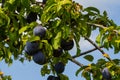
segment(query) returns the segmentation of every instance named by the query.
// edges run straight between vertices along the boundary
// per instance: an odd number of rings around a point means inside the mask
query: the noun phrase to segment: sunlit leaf
[[[60,47],[60,43],[61,37],[62,36],[61,32],[58,32],[55,38],[54,37],[53,45],[54,49],[58,49]]]
[[[26,26],[22,27],[19,31],[19,34],[23,33],[26,29],[27,31],[28,26]]]
[[[40,37],[38,36],[31,36],[33,37],[29,38],[30,43],[31,42],[35,41],[39,41],[40,39]]]
[[[93,7],[88,7],[84,9],[84,11],[93,12],[99,14],[100,14],[100,12],[97,8]]]

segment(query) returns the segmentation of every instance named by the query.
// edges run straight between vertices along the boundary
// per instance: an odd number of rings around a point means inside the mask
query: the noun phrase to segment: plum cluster
[[[34,41],[32,42],[27,42],[25,46],[25,51],[29,56],[33,56],[33,61],[38,64],[42,65],[46,63],[46,57],[44,53],[39,49],[39,42],[38,41]],[[41,38],[45,36],[46,32],[46,29],[40,25],[36,26],[33,30],[33,34],[36,36],[42,37]]]
[[[40,42],[38,41],[33,41],[31,42],[26,42],[26,44],[24,49],[25,51],[28,55],[33,57],[33,61],[38,64],[41,65],[45,64],[46,62],[47,64],[49,57],[48,59],[49,56],[43,53],[43,52],[40,48]],[[74,41],[69,39],[65,40],[66,39],[61,39],[61,43],[59,48],[57,49],[53,49],[53,55],[51,56],[56,57],[60,57],[63,53],[63,52],[67,50],[67,51],[72,49],[74,45]],[[44,27],[40,25],[36,26],[33,30],[33,34],[34,36],[38,36],[41,38],[39,39],[44,39],[46,35],[47,29]],[[59,74],[63,73],[65,68],[65,64],[63,62],[59,61],[53,65],[54,71],[58,74]],[[60,80],[60,77],[50,76],[52,75],[50,75],[47,80]]]

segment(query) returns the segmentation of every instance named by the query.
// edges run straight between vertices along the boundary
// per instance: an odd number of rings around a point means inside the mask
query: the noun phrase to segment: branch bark
[[[76,58],[81,56],[87,54],[96,50],[99,50],[97,48],[93,48],[93,49],[83,52],[78,55],[71,56],[73,57],[71,58]],[[100,48],[103,48],[103,46],[100,46]]]
[[[95,44],[92,40],[87,37],[83,37],[90,42],[94,47],[95,45],[95,49],[96,47],[103,55],[105,53],[102,49]]]
[[[73,58],[69,58],[70,61],[76,64],[81,67],[83,67],[83,64],[82,64]]]
[[[87,22],[87,24],[91,25],[96,26],[103,29],[107,28],[107,27],[99,24],[91,23]],[[120,35],[120,32],[116,30],[114,30],[112,31]]]
[[[111,61],[110,57],[106,57],[105,55],[107,54],[90,39],[88,37],[85,37],[86,40],[87,40],[94,46],[103,54],[103,56],[105,56],[109,61]],[[105,55],[104,55],[105,54]]]
[[[79,55],[75,55],[71,57],[73,58],[68,59],[71,61],[81,67],[84,65],[82,64],[76,60],[74,59],[81,56],[87,54],[96,50],[99,50],[102,54],[106,54],[105,53],[101,48],[105,47],[104,46],[100,46],[100,47],[93,42],[92,40],[87,37],[83,37],[92,44],[95,48],[92,49],[84,52]],[[103,29],[108,28],[104,26],[103,25],[91,23],[87,22],[87,24],[91,25],[96,26]],[[118,34],[120,34],[120,32],[116,30],[114,30],[112,31]],[[106,59],[110,60],[112,59],[108,58]]]

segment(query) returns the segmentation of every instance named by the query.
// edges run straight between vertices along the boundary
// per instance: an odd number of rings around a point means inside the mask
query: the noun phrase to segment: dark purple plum
[[[26,21],[27,19],[28,24],[29,23],[33,22],[37,20],[37,13],[35,12],[30,12],[27,16]]]
[[[51,76],[48,76],[47,80],[55,80],[55,76],[49,75]]]
[[[65,50],[71,50],[72,49],[74,45],[74,41],[72,40],[64,40],[64,38],[61,42],[61,47]]]
[[[40,51],[37,52],[37,53],[33,55],[33,61],[38,64],[42,65],[46,63],[46,58],[44,54]]]
[[[33,30],[33,34],[36,36],[42,37],[41,38],[45,36],[46,32],[46,29],[40,25],[36,26]]]
[[[57,62],[59,63],[55,64],[54,68],[56,72],[57,74],[58,72],[58,74],[63,72],[65,68],[65,65],[61,62]]]
[[[103,79],[107,80],[111,80],[111,75],[108,69],[109,68],[104,68],[102,71],[102,73]]]
[[[37,42],[27,42],[24,50],[25,50],[25,52],[29,55],[34,55],[39,49],[39,43]]]
[[[48,80],[60,80],[60,77],[56,77],[52,75],[49,75],[47,79]]]
[[[46,1],[48,0],[43,0],[43,2],[41,3],[46,4]]]
[[[57,48],[59,49],[54,49],[53,52],[53,56],[56,57],[60,57],[62,55],[63,51],[63,49],[61,48]]]
[[[55,80],[61,80],[60,77],[55,77]]]

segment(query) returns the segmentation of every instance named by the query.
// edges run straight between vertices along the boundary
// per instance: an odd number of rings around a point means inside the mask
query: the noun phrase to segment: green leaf
[[[100,14],[100,12],[97,8],[93,7],[88,7],[84,9],[84,11],[91,12],[97,12],[95,13]]]
[[[106,18],[107,16],[107,12],[105,11],[104,10],[103,14]]]
[[[28,9],[30,8],[30,0],[21,0],[22,5]]]
[[[62,38],[68,38],[68,37],[70,34],[70,27],[68,26],[64,26],[62,27],[62,31],[63,35],[62,33]]]
[[[65,74],[61,74],[59,75],[61,80],[69,80],[68,76],[64,75]]]
[[[19,35],[20,34],[27,30],[28,26],[26,26],[22,27],[19,31]]]
[[[54,13],[43,13],[41,17],[41,19],[42,23],[46,23],[47,22],[52,18]]]
[[[82,75],[86,80],[91,80],[91,77],[89,72],[85,71],[84,72],[83,70]]]
[[[20,58],[19,61],[21,61],[23,63],[24,62],[24,58]]]
[[[43,67],[41,69],[41,75],[44,76],[46,75],[44,74],[50,74],[50,69],[48,69],[48,65],[43,65]]]
[[[40,37],[38,36],[33,36],[31,37],[30,37],[28,41],[32,42],[35,41],[39,41],[40,39]]]
[[[60,42],[62,34],[61,32],[58,32],[56,36],[53,41],[53,47],[54,49],[58,49],[60,46]]]
[[[84,56],[85,59],[92,62],[94,58],[92,55],[88,55]]]
[[[76,71],[75,75],[78,76],[78,74],[85,68],[80,68]]]
[[[63,1],[59,1],[56,6],[57,8],[57,10],[55,11],[59,12],[62,7],[62,5],[69,4],[71,4],[71,1],[69,0],[65,0]]]
[[[98,34],[98,36],[96,38],[96,42],[100,47],[101,43],[101,40],[102,34]]]

